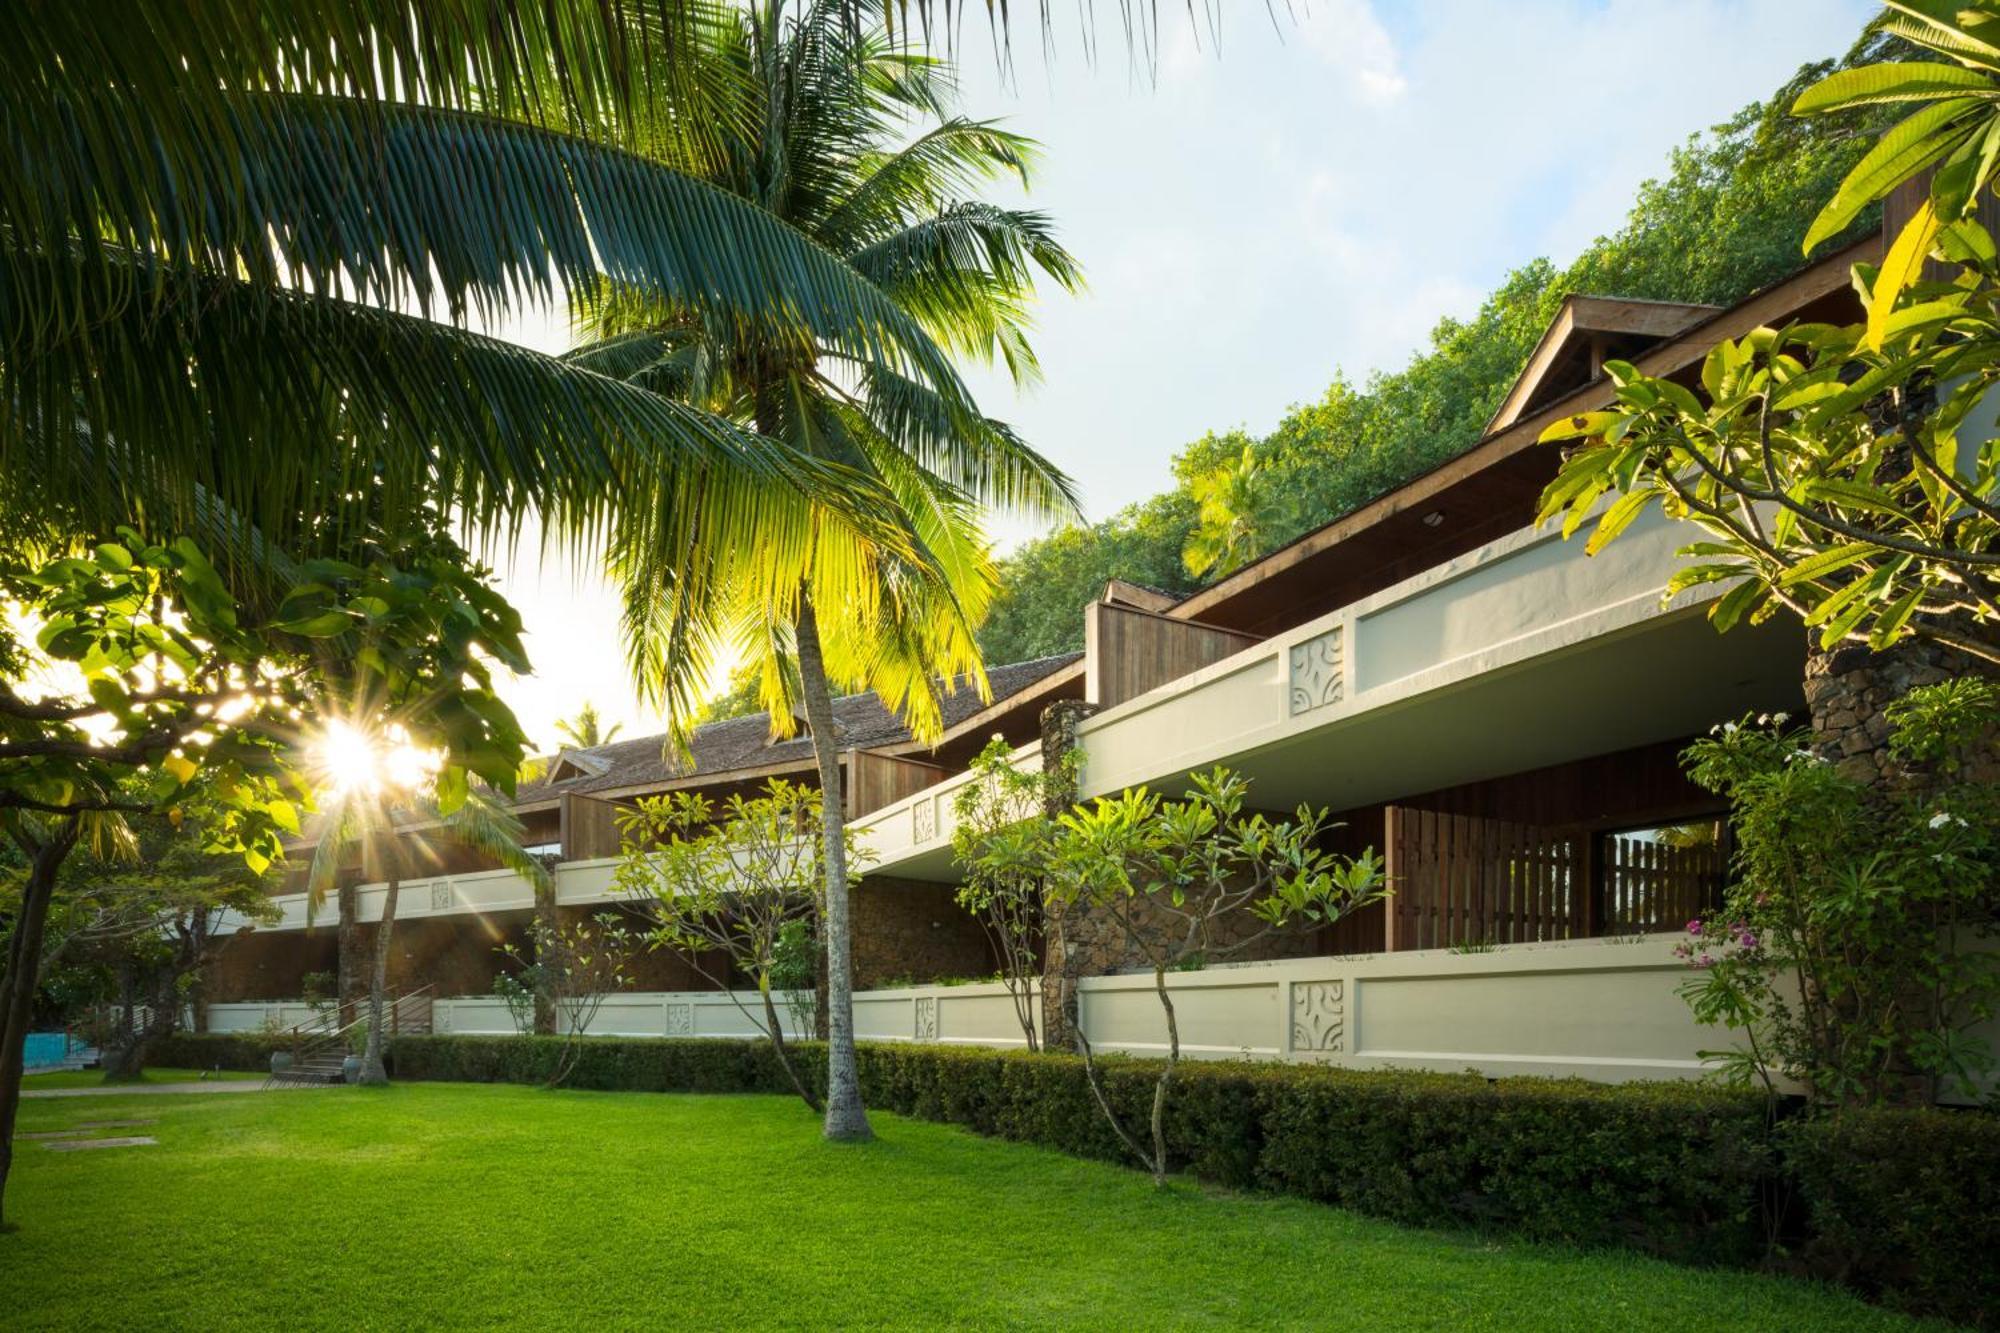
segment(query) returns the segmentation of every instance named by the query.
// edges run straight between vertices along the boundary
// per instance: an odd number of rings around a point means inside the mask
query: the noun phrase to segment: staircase
[[[324,1086],[343,1082],[343,1064],[352,1047],[366,1030],[367,1019],[365,1002],[360,1016],[343,1025],[339,1023],[338,1008],[289,1030],[294,1039],[292,1066],[273,1072],[266,1081],[265,1088]],[[384,999],[383,1015],[386,1040],[402,1035],[427,1034],[432,1030],[433,986],[426,986]]]

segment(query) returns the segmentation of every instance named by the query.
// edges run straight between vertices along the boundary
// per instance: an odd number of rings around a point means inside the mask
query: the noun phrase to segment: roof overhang
[[[1485,435],[1509,426],[1524,416],[1599,379],[1606,359],[1631,359],[1721,313],[1717,306],[1626,298],[1569,295],[1538,342],[1521,373],[1486,426]]]

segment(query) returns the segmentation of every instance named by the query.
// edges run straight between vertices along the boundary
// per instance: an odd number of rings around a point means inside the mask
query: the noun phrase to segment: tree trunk
[[[385,1001],[389,952],[399,892],[399,878],[392,876],[387,881],[382,919],[377,928],[369,1000],[369,1022],[359,1081],[361,1085],[383,1085],[389,1082],[383,1062]]]
[[[787,1048],[783,1027],[772,996],[768,974],[759,977],[759,989],[768,1031],[776,1056],[783,1071],[808,1108],[816,1114],[823,1110],[821,1103],[794,1066]]]
[[[546,883],[537,885],[535,891],[535,921],[538,928],[535,937],[534,957],[539,979],[533,990],[533,1032],[542,1035],[555,1035],[559,1028],[556,1004],[551,989],[553,971],[561,962],[553,956],[560,938],[560,926],[554,881],[551,876]]]
[[[358,919],[358,883],[353,875],[345,875],[337,890],[338,912],[337,948],[336,1009],[335,1028],[344,1027],[360,1017],[361,1002],[366,993],[366,982],[364,977],[360,925]]]
[[[797,631],[799,667],[807,722],[810,729],[819,772],[824,840],[826,943],[828,980],[828,1077],[824,1125],[826,1138],[861,1142],[874,1137],[861,1098],[853,1024],[849,886],[846,865],[843,806],[836,729],[814,611],[809,594],[802,598]]]
[[[0,1014],[0,1229],[5,1229],[5,1189],[12,1162],[13,1142],[25,1063],[25,1042],[31,1020],[46,921],[58,870],[77,840],[78,824],[75,815],[58,820],[55,834],[31,850],[30,866],[12,936],[4,980],[4,1014]]]
[[[1154,969],[1156,991],[1165,1013],[1169,1037],[1169,1050],[1167,1062],[1157,1081],[1151,1111],[1150,1125],[1153,1144],[1153,1172],[1156,1186],[1163,1187],[1167,1184],[1168,1161],[1165,1137],[1164,1115],[1170,1088],[1180,1057],[1177,1017],[1162,967],[1156,965]]]

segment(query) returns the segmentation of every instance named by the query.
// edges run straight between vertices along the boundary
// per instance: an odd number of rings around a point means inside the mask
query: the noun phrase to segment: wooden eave
[[[933,756],[942,754],[967,737],[982,737],[973,751],[984,746],[983,735],[994,729],[995,724],[1024,707],[1032,707],[1037,720],[1043,707],[1059,698],[1082,696],[1087,659],[1080,659],[1050,673],[1023,689],[997,700],[946,730],[932,743],[909,740],[868,748],[874,753],[897,757]]]
[[[1524,415],[1557,401],[1600,377],[1606,359],[1632,359],[1666,339],[1679,335],[1721,312],[1715,306],[1624,298],[1573,295],[1567,297],[1481,435],[1489,435],[1516,422]]]

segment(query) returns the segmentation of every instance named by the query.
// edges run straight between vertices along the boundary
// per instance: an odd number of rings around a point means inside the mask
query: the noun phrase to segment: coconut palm
[[[939,731],[942,687],[955,679],[986,689],[973,632],[995,588],[979,507],[990,503],[1045,517],[1075,512],[1069,481],[1000,423],[883,359],[806,334],[714,318],[702,310],[606,281],[578,306],[589,340],[568,359],[736,422],[795,457],[853,471],[895,497],[881,515],[896,537],[885,543],[810,511],[795,529],[767,534],[808,555],[802,578],[755,549],[736,553],[728,568],[661,550],[651,510],[627,505],[613,529],[614,566],[626,589],[628,648],[643,689],[673,697],[725,650],[756,663],[762,698],[782,735],[801,705],[818,760],[825,845],[830,1057],[826,1128],[829,1137],[866,1137],[852,1050],[847,875],[833,690],[874,690],[923,737]],[[852,23],[842,4],[765,1],[702,26],[685,57],[701,69],[689,84],[705,101],[682,117],[718,127],[713,136],[648,145],[646,151],[768,213],[824,246],[951,352],[1002,362],[1021,380],[1036,373],[1025,317],[1037,275],[1072,289],[1080,272],[1043,215],[972,199],[974,189],[1003,174],[1025,179],[1035,145],[993,124],[957,115],[948,67],[899,46],[882,30]],[[683,578],[692,569],[733,592],[719,615],[689,606]]]
[[[1245,445],[1238,460],[1222,464],[1192,479],[1191,491],[1198,507],[1196,524],[1183,551],[1183,563],[1190,575],[1218,577],[1233,572],[1259,555],[1266,542],[1269,506],[1265,473],[1252,445]]]
[[[590,749],[610,743],[622,729],[622,724],[604,725],[593,702],[585,700],[574,718],[560,719],[555,723],[555,730],[570,747],[582,749]]]
[[[602,280],[678,307],[892,364],[952,404],[965,398],[946,356],[911,316],[867,278],[763,211],[633,147],[706,132],[665,122],[667,101],[698,102],[698,66],[676,58],[703,0],[633,0],[626,4],[492,0],[410,5],[406,0],[157,0],[108,23],[100,6],[26,0],[0,8],[0,133],[16,148],[0,178],[0,531],[53,514],[72,531],[102,530],[140,515],[163,532],[253,531],[282,549],[364,478],[389,496],[453,507],[472,524],[507,530],[535,512],[558,539],[583,543],[601,532],[613,496],[647,504],[659,548],[746,541],[806,503],[866,526],[879,495],[842,469],[781,450],[725,419],[620,380],[475,333],[467,328]]]

